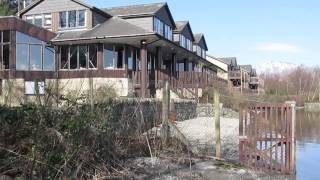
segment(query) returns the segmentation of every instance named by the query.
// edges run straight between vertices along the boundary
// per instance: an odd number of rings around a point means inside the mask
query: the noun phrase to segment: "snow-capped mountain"
[[[271,74],[275,74],[280,73],[289,72],[293,70],[299,66],[296,64],[280,61],[271,61],[258,65],[256,65],[256,69],[258,74],[264,73]]]

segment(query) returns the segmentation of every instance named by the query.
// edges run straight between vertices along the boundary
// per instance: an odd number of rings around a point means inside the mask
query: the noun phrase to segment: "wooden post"
[[[170,132],[169,125],[169,117],[170,101],[170,94],[169,83],[167,80],[163,89],[162,106],[162,121],[161,136],[162,142],[164,146],[167,146],[169,141],[169,136]]]
[[[146,41],[142,40],[144,41],[141,41],[140,57],[141,63],[141,94],[142,98],[144,98],[146,97],[147,79],[147,49],[146,45],[147,47]]]
[[[296,168],[296,142],[295,137],[296,121],[296,111],[295,106],[296,108],[296,102],[292,102],[291,104],[292,112],[291,119],[292,117],[292,127],[291,132],[292,130],[291,139],[292,137],[291,142],[292,142],[291,145],[292,154],[291,155],[291,169],[294,174],[295,174]]]
[[[215,112],[214,116],[215,122],[215,144],[216,158],[220,159],[221,157],[221,147],[220,130],[220,97],[219,93],[215,87],[214,89],[214,108]]]
[[[243,79],[242,69],[240,69],[240,90],[242,95],[243,89],[242,85],[243,85],[242,79]]]
[[[93,78],[91,77],[89,77],[89,91],[90,105],[91,111],[93,111],[94,107],[94,99],[92,98],[94,98],[93,94],[94,92],[93,87],[94,89],[93,84]]]

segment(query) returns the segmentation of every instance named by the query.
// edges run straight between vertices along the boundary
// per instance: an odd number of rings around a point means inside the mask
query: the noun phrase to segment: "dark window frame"
[[[12,42],[11,36],[12,32],[9,30],[2,30],[4,31],[0,31],[0,60],[0,69],[2,70],[6,70],[10,69],[9,64],[10,66],[10,60],[11,56],[10,52],[11,46],[11,40]],[[7,64],[7,68],[5,67],[4,60],[4,47],[7,46],[8,46],[8,57],[7,61],[9,61],[5,64]],[[5,36],[4,37],[5,32],[4,34],[5,31],[10,33],[8,34],[9,38],[8,41],[4,42]]]

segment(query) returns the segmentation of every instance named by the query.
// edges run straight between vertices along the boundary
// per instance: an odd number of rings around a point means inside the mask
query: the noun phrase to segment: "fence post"
[[[221,157],[221,147],[220,130],[220,96],[218,91],[215,87],[214,89],[214,105],[215,115],[214,113],[215,121],[215,144],[216,158],[220,159]]]
[[[170,131],[169,126],[168,118],[170,106],[170,93],[169,84],[167,80],[163,89],[162,106],[162,122],[161,135],[161,139],[164,146],[167,146],[168,144]]]

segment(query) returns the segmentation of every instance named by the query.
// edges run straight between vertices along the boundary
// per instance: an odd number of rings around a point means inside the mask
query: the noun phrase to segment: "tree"
[[[18,8],[18,6],[17,1],[11,0],[0,0],[0,16],[8,16],[13,15],[17,12]]]

